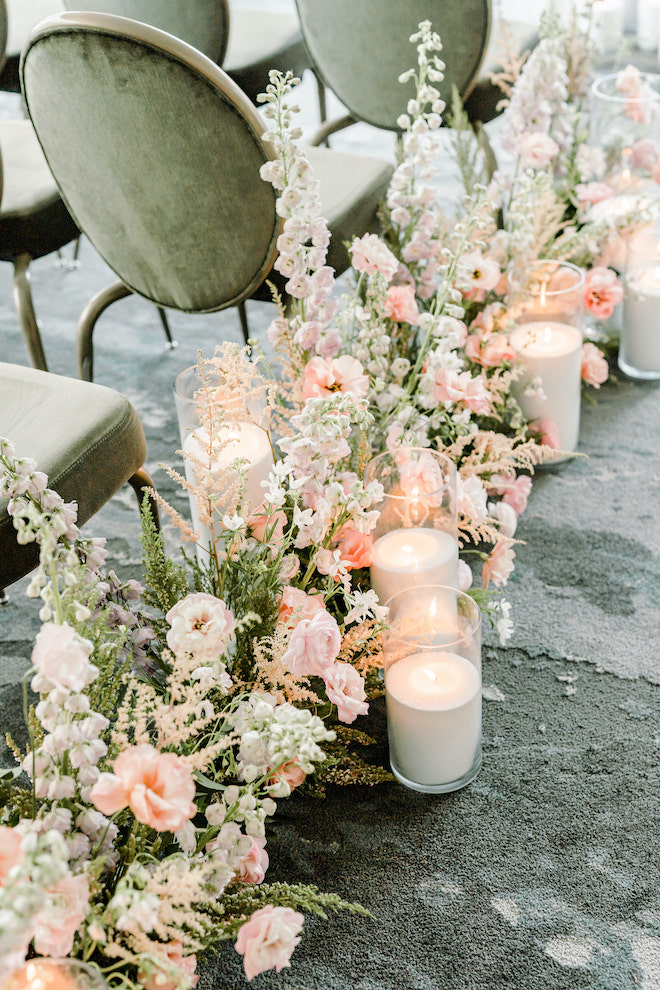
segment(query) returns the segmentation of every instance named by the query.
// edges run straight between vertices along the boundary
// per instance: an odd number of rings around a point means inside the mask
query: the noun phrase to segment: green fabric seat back
[[[263,138],[264,124],[254,108],[222,70],[190,46],[150,26],[117,16],[92,13],[65,13],[43,22],[28,39],[21,58],[21,76],[27,107],[46,158],[72,216],[106,262],[130,289],[159,305],[189,312],[213,312],[246,299],[269,272],[276,255],[275,243],[280,227],[273,188],[259,177],[259,167],[273,155]]]
[[[171,34],[193,46],[221,65],[227,48],[229,33],[229,11],[228,0],[64,0],[65,8],[74,11],[91,11],[113,14],[149,24]]]
[[[408,41],[422,20],[430,20],[443,45],[441,57],[446,64],[444,83],[436,84],[446,102],[450,102],[452,83],[464,97],[475,83],[488,43],[491,21],[491,0],[344,0],[296,0],[305,43],[324,82],[355,117],[381,128],[397,130],[397,117],[405,111],[408,100],[414,96],[414,80],[404,85],[398,82],[398,75],[417,65],[416,47]]]

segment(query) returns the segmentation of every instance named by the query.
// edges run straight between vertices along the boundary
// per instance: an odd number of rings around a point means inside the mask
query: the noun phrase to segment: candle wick
[[[423,672],[432,680],[436,682],[438,681],[438,675],[428,668],[424,667],[423,669],[422,667]]]

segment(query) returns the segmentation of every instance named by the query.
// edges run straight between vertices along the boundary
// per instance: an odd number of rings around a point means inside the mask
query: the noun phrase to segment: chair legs
[[[149,508],[154,525],[157,531],[160,532],[160,520],[158,504],[152,493],[156,489],[152,479],[144,468],[140,468],[129,480],[129,483],[133,489],[137,497],[141,510],[144,497],[146,494],[149,499]]]
[[[48,369],[33,304],[30,280],[29,265],[32,259],[27,253],[18,256],[14,262],[14,297],[16,309],[23,334],[26,341],[32,365],[39,370],[47,371]]]
[[[240,322],[245,342],[247,345],[249,338],[249,328],[245,301],[241,301],[237,306]]]
[[[96,323],[104,311],[113,303],[132,294],[130,289],[123,282],[119,281],[110,285],[96,294],[88,304],[81,315],[78,326],[77,346],[78,358],[78,377],[84,380],[93,381],[93,334]]]
[[[161,307],[157,307],[158,312],[167,341],[166,348],[171,350],[176,348],[178,345],[178,341],[173,339],[166,311]]]

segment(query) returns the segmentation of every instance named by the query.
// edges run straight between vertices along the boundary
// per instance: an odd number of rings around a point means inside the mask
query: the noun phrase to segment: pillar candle
[[[428,584],[448,586],[454,588],[458,586],[458,542],[452,535],[443,531],[424,527],[412,527],[392,530],[377,539],[372,547],[372,562],[370,570],[371,584],[383,604],[397,592],[409,587]]]
[[[609,220],[613,222],[612,227],[617,219],[640,207],[640,196],[631,193],[611,197],[594,204],[589,210],[589,219],[595,221]],[[620,273],[625,270],[627,243],[633,231],[613,234],[609,239],[602,262],[604,264],[615,269]],[[635,232],[645,228],[636,227]]]
[[[622,333],[620,361],[622,369],[626,372],[629,365],[631,373],[637,371],[643,373],[638,377],[660,377],[660,264],[637,268],[627,274],[624,303],[624,324]]]
[[[520,391],[518,401],[527,419],[535,420],[547,417],[554,421],[558,430],[561,449],[568,452],[576,450],[579,431],[581,392],[581,367],[582,333],[578,328],[570,324],[542,320],[522,324],[514,329],[509,338],[511,345],[517,353],[519,363],[524,369],[524,378],[517,383]],[[535,377],[541,381],[543,397],[524,394],[525,388]]]
[[[601,51],[606,52],[618,49],[622,40],[624,21],[624,5],[623,0],[594,0],[592,12],[592,36]]]
[[[208,453],[208,433],[201,428],[190,433],[184,441],[183,451],[193,453],[225,487],[227,481],[238,477],[237,471],[227,472],[228,467],[239,458],[248,462],[243,468],[245,483],[245,517],[260,507],[264,499],[264,493],[261,483],[267,480],[274,462],[268,434],[261,428],[250,422],[235,422],[224,427],[220,436],[231,438],[231,442],[210,457]],[[211,541],[211,530],[200,523],[196,500],[192,495],[190,501],[193,529],[200,531],[200,547],[208,548]],[[186,479],[195,485],[195,470],[191,460],[184,458]],[[221,527],[220,520],[230,507],[221,503],[216,504],[214,515],[218,520],[216,535]],[[208,563],[208,554],[198,551],[198,560]]]
[[[478,669],[466,658],[450,652],[439,651],[412,654],[397,661],[386,670],[385,679],[388,732],[392,769],[407,781],[419,785],[423,789],[440,789],[464,778],[476,764],[480,754],[481,730],[481,679]]]

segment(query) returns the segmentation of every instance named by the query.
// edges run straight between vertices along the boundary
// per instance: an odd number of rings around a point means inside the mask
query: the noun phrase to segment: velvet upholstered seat
[[[49,483],[66,501],[75,500],[78,504],[78,520],[81,525],[98,511],[125,482],[130,481],[140,498],[143,487],[153,485],[143,466],[146,455],[146,444],[141,424],[134,408],[124,396],[109,388],[16,365],[0,363],[0,434],[14,444],[18,455],[34,459],[39,469],[48,475]],[[13,524],[7,512],[7,499],[0,499],[0,590],[32,571],[39,560],[35,544],[18,545]]]
[[[109,303],[133,291],[160,305],[188,312],[209,312],[237,305],[257,292],[271,272],[281,225],[272,187],[260,178],[259,167],[272,157],[271,145],[261,139],[266,125],[253,105],[218,66],[187,44],[148,25],[105,14],[71,12],[49,20],[34,32],[24,50],[21,71],[26,103],[47,160],[72,215],[120,280],[93,299],[80,321],[79,368],[82,377],[92,376],[92,333],[97,319]],[[342,240],[378,227],[377,211],[393,169],[383,160],[317,149],[313,153],[321,188],[322,207],[332,233],[333,251],[330,262],[341,272],[349,264]]]

